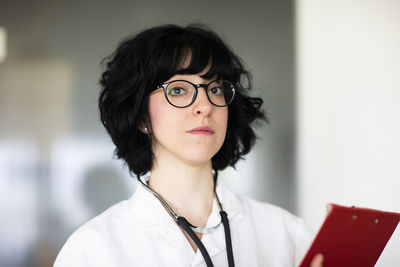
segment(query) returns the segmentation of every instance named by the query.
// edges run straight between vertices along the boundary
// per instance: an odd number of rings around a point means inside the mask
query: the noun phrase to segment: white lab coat
[[[116,204],[84,225],[71,235],[57,257],[54,266],[60,267],[119,266],[117,267],[134,266],[152,267],[157,266],[206,266],[200,251],[195,252],[178,226],[157,199],[139,183],[136,191],[131,198]],[[278,207],[256,201],[247,197],[236,196],[226,188],[222,182],[218,181],[216,190],[225,211],[227,212],[230,224],[234,260],[237,267],[267,266],[271,267],[298,266],[310,243],[310,235],[308,230],[301,219]],[[203,235],[201,239],[208,252],[215,267],[228,266],[223,225],[221,223],[216,231]],[[219,210],[215,199],[212,211],[207,222],[207,226],[216,225],[220,219]]]

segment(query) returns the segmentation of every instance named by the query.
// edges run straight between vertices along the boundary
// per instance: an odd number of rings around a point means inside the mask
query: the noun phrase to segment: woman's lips
[[[207,126],[200,126],[202,127],[198,127],[190,130],[188,132],[192,134],[201,135],[211,135],[215,132],[214,131],[211,127]]]

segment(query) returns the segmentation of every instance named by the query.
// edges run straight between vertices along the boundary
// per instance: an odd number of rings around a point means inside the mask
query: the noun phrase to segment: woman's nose
[[[194,103],[193,112],[196,116],[197,115],[201,114],[207,116],[211,111],[213,107],[209,100],[208,99],[206,92],[206,89],[203,87],[199,88],[198,89],[198,93],[196,99]]]

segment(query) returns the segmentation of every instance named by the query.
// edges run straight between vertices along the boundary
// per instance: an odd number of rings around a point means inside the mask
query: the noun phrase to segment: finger
[[[333,205],[329,204],[326,206],[327,214],[329,214],[332,210],[332,206]]]
[[[322,254],[317,254],[317,256],[316,254],[310,264],[310,267],[323,267],[323,262],[324,258]]]

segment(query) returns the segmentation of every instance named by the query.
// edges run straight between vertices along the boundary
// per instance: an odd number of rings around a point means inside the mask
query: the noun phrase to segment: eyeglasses
[[[212,81],[206,84],[194,84],[188,81],[184,80],[174,80],[158,86],[156,89],[163,88],[165,97],[170,104],[175,107],[180,108],[184,108],[189,106],[194,103],[198,94],[198,88],[202,87],[205,91],[208,99],[210,103],[218,107],[222,107],[226,106],[231,103],[234,97],[235,93],[235,89],[232,83],[228,81],[224,80],[218,80]]]

